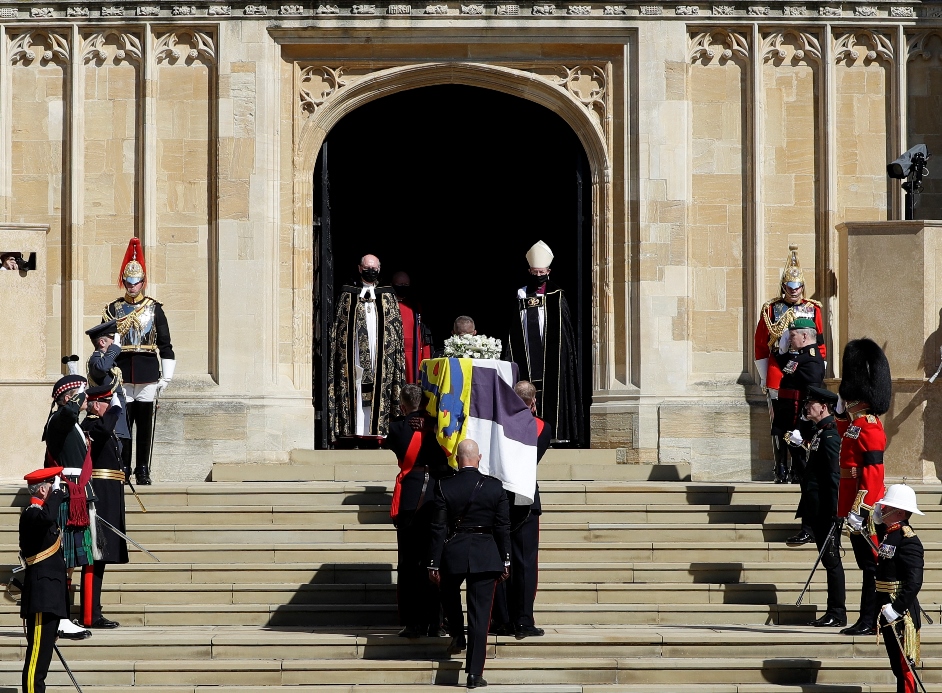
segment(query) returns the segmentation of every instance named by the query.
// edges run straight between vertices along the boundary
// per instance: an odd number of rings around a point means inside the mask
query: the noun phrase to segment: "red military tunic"
[[[766,387],[770,389],[779,389],[782,373],[779,363],[769,357],[773,348],[777,348],[777,344],[782,331],[789,326],[797,318],[802,317],[814,320],[818,334],[823,336],[823,321],[820,304],[814,300],[802,299],[793,305],[788,303],[781,297],[766,302],[762,307],[754,338],[754,357],[756,361],[768,359],[768,371],[766,377]],[[827,359],[826,347],[820,339],[818,345],[822,358]],[[770,328],[778,328],[778,337],[774,336]]]
[[[425,343],[423,336],[423,329],[421,313],[400,299],[399,306],[402,319],[405,362],[405,383],[418,383],[418,374],[423,360],[431,358],[431,345]]]
[[[853,420],[837,420],[838,432],[842,435],[839,463],[841,476],[840,480],[838,502],[838,516],[845,517],[852,508],[859,491],[867,490],[862,503],[871,508],[884,496],[884,469],[883,458],[887,440],[882,423],[878,417],[864,411],[851,416]]]

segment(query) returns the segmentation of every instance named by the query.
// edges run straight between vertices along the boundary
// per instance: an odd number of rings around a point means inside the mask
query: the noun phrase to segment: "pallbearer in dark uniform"
[[[144,294],[146,283],[146,267],[140,240],[131,238],[119,275],[119,285],[125,289],[125,295],[109,304],[104,311],[102,322],[115,321],[121,349],[115,361],[122,374],[127,402],[127,419],[129,430],[138,429],[135,436],[136,462],[133,473],[138,484],[151,485],[150,466],[156,400],[172,379],[175,371],[175,360],[167,318],[160,303]],[[123,450],[124,467],[131,469],[132,446],[128,443]]]
[[[116,426],[123,416],[118,395],[107,384],[88,389],[88,413],[81,426],[90,439],[92,459],[91,483],[96,497],[96,514],[122,532],[126,532],[125,519],[124,484],[125,477],[121,453],[122,445],[115,432]],[[82,567],[81,620],[84,627],[99,628],[115,628],[120,624],[103,617],[101,605],[101,587],[106,564],[122,564],[128,562],[127,542],[106,527],[98,527],[100,558],[96,558],[93,565]]]
[[[22,513],[19,522],[19,543],[20,555],[26,566],[22,581],[23,585],[20,606],[20,615],[26,626],[27,647],[22,676],[22,689],[24,693],[45,693],[45,681],[58,633],[58,621],[68,618],[69,611],[66,581],[66,564],[62,553],[58,522],[59,509],[66,497],[60,486],[61,467],[53,466],[33,472],[25,476],[31,496],[30,505]]]
[[[482,676],[485,660],[488,625],[496,580],[508,578],[510,563],[509,505],[506,493],[499,479],[481,474],[477,469],[481,459],[477,443],[469,438],[458,444],[457,454],[458,472],[454,477],[442,479],[436,486],[435,492],[429,577],[432,582],[441,586],[442,600],[452,638],[447,653],[456,654],[466,648],[467,689],[488,685]],[[460,598],[460,585],[466,581],[468,612],[468,638],[464,634],[464,621]]]
[[[492,613],[493,633],[500,635],[513,635],[519,639],[534,636],[543,636],[544,630],[535,626],[534,605],[538,582],[539,525],[542,509],[537,483],[533,503],[529,505],[515,505],[515,494],[508,492],[511,527],[511,562],[510,579],[497,585]],[[552,427],[535,414],[535,387],[527,381],[521,381],[515,384],[515,392],[530,408],[536,418],[537,430],[537,463],[541,460],[552,440]]]
[[[130,446],[130,433],[128,427],[126,413],[127,409],[121,369],[115,363],[121,352],[121,347],[115,342],[117,327],[116,321],[112,320],[95,326],[86,331],[95,350],[90,357],[87,366],[89,386],[93,387],[101,385],[107,386],[117,394],[123,415],[118,419],[115,429],[116,436]]]
[[[840,632],[850,635],[875,635],[877,618],[875,583],[876,555],[862,533],[867,534],[875,543],[876,534],[871,513],[875,504],[884,494],[884,456],[887,440],[879,415],[888,411],[891,402],[892,384],[889,364],[883,350],[872,340],[864,338],[848,342],[843,352],[841,370],[842,378],[839,388],[840,400],[836,408],[838,431],[842,436],[840,455],[840,480],[838,504],[838,516],[846,517],[856,561],[863,574],[858,622]]]
[[[447,457],[436,439],[433,419],[420,410],[422,391],[418,385],[406,383],[401,390],[400,409],[405,418],[391,423],[385,445],[397,455],[400,471],[397,477],[390,513],[397,530],[398,552],[398,568],[397,595],[402,637],[438,636],[441,624],[441,607],[438,587],[429,582],[426,567],[427,552],[431,537],[431,517],[435,484],[441,479],[454,473],[447,461]]]
[[[819,554],[830,531],[836,523],[831,540],[821,558],[827,577],[827,608],[825,614],[810,624],[819,627],[846,627],[845,578],[840,549],[842,523],[837,514],[838,491],[840,478],[839,463],[841,440],[833,414],[838,399],[837,395],[824,388],[812,386],[809,390],[805,406],[805,417],[815,425],[812,437],[803,443],[808,452],[807,462],[798,514],[802,517],[803,524],[811,528],[810,537],[806,531],[786,542],[793,547],[814,540]]]
[[[553,427],[555,440],[579,446],[583,441],[583,414],[580,369],[577,359],[577,345],[571,323],[570,310],[563,290],[549,280],[550,266],[554,256],[549,247],[539,240],[527,253],[527,260],[530,266],[527,285],[517,291],[516,309],[512,316],[509,337],[503,358],[517,363],[521,379],[531,381],[537,390],[537,414]]]
[[[874,518],[878,523],[879,550],[876,577],[877,602],[881,606],[880,629],[897,683],[897,693],[916,693],[916,682],[912,672],[920,659],[920,606],[917,598],[923,582],[924,562],[924,546],[908,522],[913,514],[924,515],[917,507],[915,492],[907,484],[891,485],[884,497],[875,504]]]
[[[786,439],[793,443],[788,448],[791,464],[789,469],[785,455],[778,459],[775,471],[777,484],[789,480],[800,484],[804,470],[806,450],[800,444],[803,438],[810,437],[812,426],[801,419],[801,407],[810,386],[823,384],[825,372],[825,363],[817,343],[817,332],[814,322],[806,318],[798,318],[793,322],[789,332],[789,347],[784,353],[773,353],[773,359],[779,366],[782,374],[777,399],[773,401],[773,418],[771,430],[772,436],[783,443]],[[806,532],[811,530],[807,527],[802,527]]]

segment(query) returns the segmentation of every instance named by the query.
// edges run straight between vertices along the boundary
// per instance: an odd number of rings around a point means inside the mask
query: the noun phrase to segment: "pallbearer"
[[[31,496],[30,504],[21,515],[19,523],[19,543],[20,555],[26,566],[21,597],[20,614],[26,625],[27,647],[22,676],[22,690],[26,693],[44,693],[46,677],[57,637],[59,621],[68,617],[69,612],[66,581],[66,566],[62,551],[58,523],[59,509],[65,499],[60,483],[61,466],[53,466],[38,470],[24,476]]]
[[[88,390],[88,413],[81,426],[90,439],[92,462],[91,482],[96,498],[96,514],[121,531],[126,532],[125,519],[124,485],[125,475],[123,470],[122,445],[116,434],[116,425],[124,416],[117,393],[109,385],[101,385]],[[103,617],[100,598],[103,577],[106,564],[122,564],[128,562],[127,542],[108,528],[99,525],[98,534],[100,558],[96,557],[94,564],[82,568],[81,620],[84,627],[99,628],[115,628],[120,624]]]

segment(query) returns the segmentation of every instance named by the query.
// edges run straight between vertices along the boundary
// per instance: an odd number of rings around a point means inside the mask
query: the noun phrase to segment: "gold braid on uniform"
[[[796,318],[794,307],[800,304],[792,304],[786,311],[777,321],[773,323],[770,317],[770,307],[782,299],[776,298],[769,301],[763,306],[762,311],[763,318],[770,335],[768,345],[772,350],[781,337],[785,329],[789,328]],[[821,308],[821,303],[812,299],[802,299],[804,302],[813,304]]]
[[[149,305],[151,299],[140,301],[132,312],[120,318],[116,318],[116,329],[119,334],[123,336],[131,329],[142,331],[143,326],[138,315],[142,309]]]
[[[902,641],[902,647],[904,655],[912,662],[916,665],[920,662],[921,650],[920,635],[908,610],[902,617],[903,626]],[[900,586],[900,582],[885,582],[877,581],[877,591],[883,593],[890,594],[891,602],[896,600]]]

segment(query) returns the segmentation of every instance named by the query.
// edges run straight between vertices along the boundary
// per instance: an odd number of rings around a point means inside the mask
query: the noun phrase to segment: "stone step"
[[[896,693],[896,684],[872,684],[868,682],[853,684],[806,684],[797,686],[760,684],[704,684],[679,682],[665,685],[655,684],[582,684],[578,683],[554,685],[542,684],[489,684],[488,689],[491,693],[771,693],[876,693]],[[405,684],[400,686],[382,683],[374,684],[302,685],[278,686],[230,686],[224,685],[146,686],[147,693],[399,693],[441,693],[442,685]],[[84,693],[114,693],[116,687],[82,685]],[[50,693],[74,693],[75,688],[71,685],[47,685],[46,690]]]

